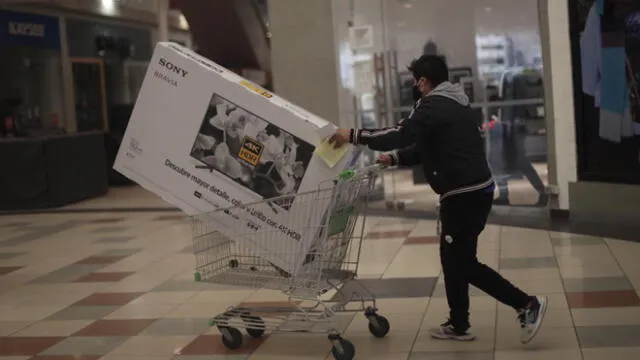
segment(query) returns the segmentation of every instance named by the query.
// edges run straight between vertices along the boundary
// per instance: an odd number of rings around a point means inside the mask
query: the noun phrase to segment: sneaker
[[[442,340],[470,341],[474,340],[475,336],[468,331],[459,331],[454,328],[450,321],[447,321],[438,328],[429,330],[429,333],[432,338]]]
[[[531,303],[526,308],[519,311],[518,318],[522,330],[521,339],[522,344],[528,344],[536,335],[541,325],[547,309],[548,301],[547,297],[536,296],[532,298]]]

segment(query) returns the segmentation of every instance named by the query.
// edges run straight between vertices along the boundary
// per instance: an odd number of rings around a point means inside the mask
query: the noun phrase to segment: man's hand
[[[382,154],[378,157],[377,162],[378,163],[387,166],[395,166],[393,157],[389,154]]]
[[[329,140],[329,144],[333,144],[336,149],[341,147],[346,144],[349,143],[350,139],[351,130],[347,129],[338,129],[335,133]]]

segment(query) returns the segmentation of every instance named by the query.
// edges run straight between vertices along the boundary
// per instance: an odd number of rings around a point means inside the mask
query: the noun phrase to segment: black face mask
[[[422,98],[422,95],[417,86],[418,85],[414,85],[412,88],[412,91],[413,101],[416,102]]]

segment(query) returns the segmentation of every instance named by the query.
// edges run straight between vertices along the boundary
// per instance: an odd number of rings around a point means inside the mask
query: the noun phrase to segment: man
[[[483,143],[478,125],[477,112],[469,106],[469,100],[460,86],[449,83],[448,67],[440,56],[424,55],[412,62],[409,67],[421,96],[408,118],[395,127],[373,130],[351,129],[339,129],[330,140],[338,147],[346,143],[366,146],[377,151],[402,150],[380,156],[378,162],[389,165],[410,166],[421,164],[430,185],[440,196],[440,215],[442,226],[440,237],[440,253],[448,304],[450,308],[449,320],[436,329],[429,331],[433,338],[450,340],[469,341],[476,338],[469,331],[469,284],[474,285],[499,301],[514,308],[518,313],[518,318],[522,328],[521,343],[528,343],[537,334],[547,307],[547,298],[530,296],[517,288],[489,267],[479,262],[476,255],[478,236],[484,228],[492,205],[495,184],[485,156]]]

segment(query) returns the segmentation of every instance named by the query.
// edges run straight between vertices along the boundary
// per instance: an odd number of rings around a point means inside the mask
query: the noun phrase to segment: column
[[[271,37],[271,58],[274,89],[277,94],[298,105],[334,123],[340,123],[340,105],[337,92],[339,84],[339,71],[334,21],[334,1],[324,0],[269,0],[269,9]]]
[[[165,42],[169,41],[169,28],[168,24],[169,0],[158,0],[157,18],[158,28],[158,42]]]
[[[571,53],[568,7],[566,1],[550,0],[539,0],[540,28],[544,66],[545,104],[547,119],[548,162],[549,184],[549,189],[558,194],[550,199],[549,205],[550,209],[569,210],[569,184],[576,181],[577,177],[575,123]]]

